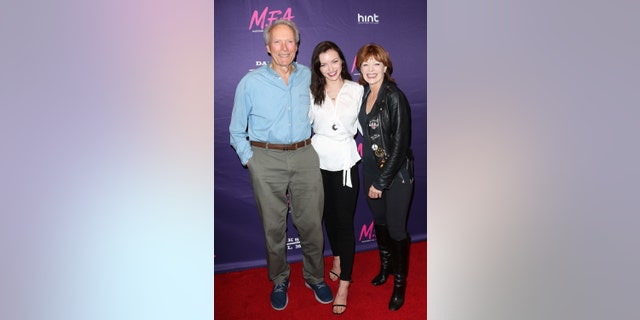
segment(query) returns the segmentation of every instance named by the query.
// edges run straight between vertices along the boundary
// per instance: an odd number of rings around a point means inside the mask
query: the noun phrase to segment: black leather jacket
[[[393,83],[385,79],[382,84],[376,101],[369,115],[370,122],[364,126],[363,130],[367,130],[373,148],[378,150],[373,151],[379,170],[379,174],[373,184],[378,190],[389,189],[397,175],[403,183],[412,183],[414,178],[414,160],[411,146],[411,112],[409,103],[403,92]],[[370,87],[366,85],[362,104],[366,104],[366,99],[370,92]]]

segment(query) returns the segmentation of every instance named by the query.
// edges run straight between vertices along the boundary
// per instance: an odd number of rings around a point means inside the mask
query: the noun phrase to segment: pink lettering
[[[369,240],[373,239],[375,237],[374,228],[374,224],[373,220],[369,226],[366,225],[366,224],[362,226],[361,231],[359,237],[359,241],[362,241],[363,238],[365,238]]]
[[[290,21],[295,17],[292,15],[292,11],[290,7],[289,6],[282,17],[282,19],[285,19]]]
[[[274,21],[280,19],[292,20],[294,17],[292,14],[292,10],[290,7],[285,10],[284,13],[280,10],[273,10],[269,11],[268,5],[260,14],[258,10],[254,10],[251,17],[249,27],[250,31],[253,27],[257,27],[263,30],[270,25]]]
[[[357,56],[355,56],[353,60],[351,71],[351,73],[355,73],[354,72],[356,69],[356,64]]]
[[[265,7],[265,8],[260,16],[258,16],[258,11],[254,9],[250,22],[249,29],[250,31],[255,22],[255,26],[259,26],[262,29],[264,29],[265,18],[269,7]]]
[[[268,25],[271,25],[272,22],[278,19],[279,15],[283,12],[279,10],[272,10],[274,11],[270,11],[269,14]]]

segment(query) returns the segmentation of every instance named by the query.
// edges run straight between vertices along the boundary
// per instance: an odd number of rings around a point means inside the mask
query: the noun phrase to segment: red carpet
[[[427,318],[426,285],[427,262],[426,253],[426,241],[411,244],[408,283],[404,306],[398,311],[388,311],[388,302],[393,289],[393,277],[381,287],[372,286],[370,282],[379,270],[379,258],[377,250],[356,253],[353,275],[353,282],[350,286],[346,312],[338,317],[331,312],[331,304],[324,305],[317,302],[311,289],[305,287],[302,275],[302,262],[291,264],[290,287],[288,291],[289,301],[286,309],[279,311],[273,310],[270,304],[269,297],[273,284],[268,280],[266,267],[214,275],[214,319],[301,319],[305,320],[320,319],[383,319],[387,320],[400,319],[404,320],[423,319]],[[325,257],[325,280],[335,295],[339,283],[330,281],[327,275],[332,263],[332,257]]]

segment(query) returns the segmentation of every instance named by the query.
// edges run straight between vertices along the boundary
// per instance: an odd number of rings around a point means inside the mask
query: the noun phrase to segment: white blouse
[[[335,103],[325,93],[325,99],[321,106],[315,104],[311,94],[311,106],[309,110],[309,116],[314,132],[312,139],[312,144],[319,157],[321,169],[329,171],[343,171],[343,185],[352,187],[351,181],[350,168],[360,160],[355,138],[358,128],[358,116],[361,105],[363,93],[363,86],[353,81],[345,80],[336,98]]]

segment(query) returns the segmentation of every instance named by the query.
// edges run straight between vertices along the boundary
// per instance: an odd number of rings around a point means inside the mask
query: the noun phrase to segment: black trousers
[[[407,180],[403,181],[400,176],[396,176],[394,181],[390,188],[383,191],[382,198],[376,199],[372,199],[367,196],[369,189],[372,184],[375,177],[364,174],[364,188],[363,188],[367,203],[373,215],[375,224],[382,225],[386,225],[391,238],[396,241],[401,241],[408,237],[407,226],[408,215],[414,188],[413,182]]]
[[[359,189],[359,176],[357,164],[350,169],[352,187],[343,186],[343,171],[331,171],[321,170],[325,195],[324,202],[324,220],[328,238],[333,255],[340,257],[340,280],[351,281],[355,249],[354,220],[355,211]]]

